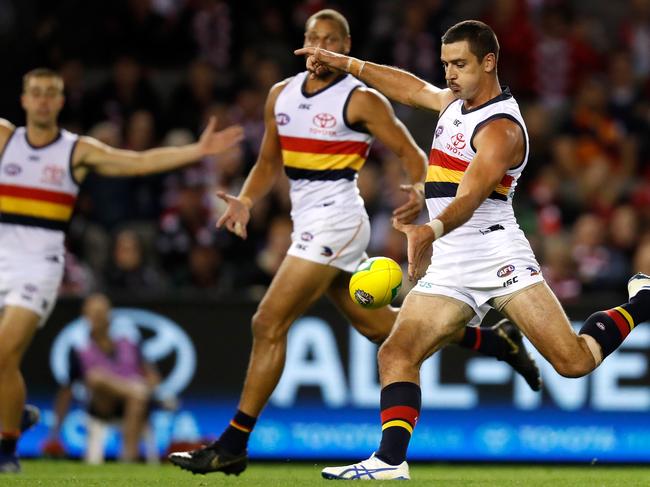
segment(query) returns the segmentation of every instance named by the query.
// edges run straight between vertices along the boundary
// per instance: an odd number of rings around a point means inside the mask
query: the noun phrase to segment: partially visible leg
[[[628,289],[629,301],[609,310],[599,311],[591,315],[586,321],[580,331],[580,335],[584,337],[598,365],[610,354],[617,349],[636,325],[650,319],[650,276],[638,272],[628,281]]]
[[[559,302],[546,283],[540,283],[525,289],[514,297],[503,309],[503,313],[516,324],[529,339],[535,348],[551,363],[558,373],[566,377],[580,377],[589,373],[597,366],[597,358],[587,342],[594,339],[583,335],[577,335],[573,330]]]
[[[85,383],[92,397],[93,406],[100,412],[111,414],[115,405],[118,401],[124,404],[123,439],[122,459],[130,462],[137,461],[139,454],[139,443],[147,418],[147,411],[151,390],[143,381],[124,380],[110,373],[100,370],[91,370],[85,379]]]
[[[246,450],[249,437],[257,418],[268,401],[280,378],[285,364],[287,333],[292,323],[322,295],[339,271],[334,268],[291,256],[287,256],[281,265],[259,306],[252,320],[253,342],[247,373],[237,413],[220,438],[221,445],[227,450],[236,454]]]
[[[276,273],[252,320],[253,344],[247,373],[239,405],[240,410],[251,416],[258,417],[280,379],[284,367],[287,335],[290,325],[324,294],[340,270],[335,268],[291,256],[287,256]]]
[[[190,452],[174,453],[169,456],[170,461],[180,467],[196,473],[204,473],[216,471],[238,474],[245,469],[247,460],[246,451],[248,440],[257,418],[268,401],[280,378],[285,364],[287,334],[291,324],[325,293],[332,281],[340,271],[333,267],[294,257],[289,255],[285,258],[260,304],[252,320],[253,344],[247,372],[238,410],[219,440],[208,447]]]
[[[26,388],[20,369],[21,360],[30,343],[36,331],[41,317],[27,308],[15,306],[6,306],[0,322],[0,424],[2,428],[0,443],[0,455],[11,456],[15,454],[17,441],[20,435],[20,424],[26,396]]]
[[[382,437],[379,448],[371,458],[356,465],[326,468],[322,472],[323,477],[342,479],[409,479],[409,473],[405,458],[410,438],[420,413],[421,395],[419,384],[419,371],[424,360],[451,341],[455,334],[466,325],[473,315],[473,310],[465,303],[445,296],[427,295],[411,292],[405,300],[391,333],[380,349],[378,354],[379,370],[382,387],[380,403],[381,407]]]
[[[533,390],[539,390],[541,386],[541,380],[537,366],[525,349],[520,332],[513,325],[503,322],[491,328],[483,328],[466,326],[456,331],[450,339],[450,343],[473,350],[484,355],[493,357],[506,362],[517,372],[522,375]],[[328,296],[341,312],[346,316],[353,327],[372,342],[380,344],[387,338],[396,320],[399,309],[388,306],[377,309],[366,309],[353,302],[349,297],[348,284],[350,275],[342,272],[332,283],[328,291]],[[465,306],[469,321],[473,315],[472,308]],[[455,302],[454,298],[447,298]]]
[[[389,335],[398,316],[399,308],[395,308],[390,306],[386,306],[376,309],[368,309],[364,308],[352,301],[349,294],[348,286],[350,278],[350,274],[341,272],[332,282],[327,292],[328,297],[349,321],[352,326],[360,333],[374,343],[381,344]]]
[[[134,462],[138,460],[139,454],[139,445],[147,418],[148,399],[144,399],[140,397],[130,397],[125,401],[123,428],[123,444],[122,459],[128,462]]]
[[[464,327],[473,315],[472,309],[466,304],[452,298],[410,293],[406,299],[391,334],[379,350],[378,357],[379,371],[382,388],[381,399],[382,438],[377,457],[393,465],[399,464],[405,460],[408,444],[419,413],[420,405],[419,371],[424,360],[451,341],[455,333]]]

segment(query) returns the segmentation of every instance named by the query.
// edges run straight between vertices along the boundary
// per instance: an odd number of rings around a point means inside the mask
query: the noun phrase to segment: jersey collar
[[[347,78],[348,74],[344,74],[334,79],[331,83],[316,91],[312,93],[307,93],[305,90],[305,86],[308,79],[308,74],[304,79],[301,86],[301,91],[302,95],[306,98],[310,98],[322,93],[323,92],[337,84]]]
[[[463,115],[474,112],[492,104],[505,100],[513,97],[508,86],[501,86],[502,91],[499,95],[476,107],[469,110],[465,108],[464,103],[461,104],[461,112]]]

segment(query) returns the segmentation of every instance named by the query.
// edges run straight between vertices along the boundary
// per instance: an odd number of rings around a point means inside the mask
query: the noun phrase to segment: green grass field
[[[22,462],[23,472],[18,475],[0,475],[0,486],[35,485],[48,487],[65,486],[69,487],[80,486],[201,486],[220,485],[273,487],[285,486],[294,487],[333,484],[320,478],[321,464],[293,463],[274,464],[260,463],[253,464],[245,473],[238,477],[215,474],[204,476],[194,476],[169,465],[157,467],[111,463],[101,466],[88,466],[78,462],[64,461],[28,460]],[[539,466],[439,465],[415,464],[410,467],[413,480],[409,485],[422,486],[577,486],[599,487],[604,486],[650,486],[650,467],[568,466]]]

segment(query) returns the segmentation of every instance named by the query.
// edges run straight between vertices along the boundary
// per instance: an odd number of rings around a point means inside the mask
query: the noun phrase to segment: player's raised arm
[[[392,100],[410,106],[435,111],[439,111],[455,98],[449,89],[441,89],[427,82],[408,72],[395,67],[377,64],[314,47],[304,47],[293,52],[297,55],[307,55],[307,66],[310,71],[318,73],[329,70],[349,73],[375,88]]]
[[[404,165],[410,184],[401,187],[408,195],[408,201],[393,212],[393,216],[400,221],[407,223],[411,222],[418,216],[424,205],[423,185],[427,164],[426,155],[416,144],[411,135],[402,123],[395,115],[392,107],[385,97],[373,89],[365,88],[359,88],[353,92],[348,108],[347,117],[351,123],[361,123],[378,139],[400,158]]]
[[[275,85],[270,91],[264,108],[265,130],[258,158],[246,179],[240,193],[237,197],[219,191],[216,195],[228,203],[228,207],[217,223],[217,227],[225,226],[228,230],[245,239],[247,237],[246,226],[250,217],[250,210],[254,204],[262,198],[270,191],[282,170],[283,165],[282,156],[274,109],[277,97],[288,81],[284,81]]]
[[[81,137],[75,151],[74,164],[75,168],[82,166],[106,176],[135,176],[162,172],[174,169],[195,162],[203,156],[218,154],[227,150],[242,140],[243,136],[243,129],[239,126],[232,126],[215,133],[216,119],[212,118],[203,132],[198,142],[179,147],[173,147],[157,148],[144,151],[133,151],[114,148],[90,137]]]

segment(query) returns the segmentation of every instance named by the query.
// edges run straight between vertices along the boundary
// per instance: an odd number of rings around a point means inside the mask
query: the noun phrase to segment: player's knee
[[[579,378],[584,376],[593,370],[593,363],[583,360],[578,359],[575,357],[561,357],[552,359],[552,364],[555,370],[562,376],[568,378]]]
[[[11,370],[18,369],[20,364],[21,359],[21,355],[18,350],[7,347],[3,347],[0,342],[0,372]]]
[[[370,341],[376,344],[381,345],[387,338],[390,333],[390,329],[386,330],[383,330],[379,328],[371,328],[364,326],[354,325],[355,329],[356,329],[365,337]]]
[[[254,339],[260,341],[276,342],[285,338],[288,330],[282,325],[282,323],[269,313],[261,309],[259,309],[252,318],[252,331]]]
[[[378,362],[380,369],[391,368],[400,363],[411,362],[411,358],[407,348],[402,346],[393,340],[386,340],[379,349],[378,354]]]

